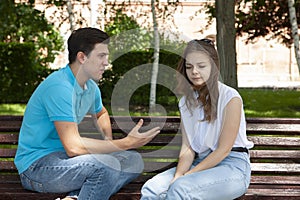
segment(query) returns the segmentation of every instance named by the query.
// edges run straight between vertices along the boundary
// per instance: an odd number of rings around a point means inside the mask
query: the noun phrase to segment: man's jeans
[[[55,152],[44,157],[35,162],[24,172],[20,176],[23,187],[30,190],[47,193],[67,193],[77,196],[79,200],[102,200],[109,199],[110,196],[115,193],[124,185],[136,178],[143,170],[144,165],[141,155],[134,151],[122,151],[109,154],[90,154],[69,158],[65,152]]]

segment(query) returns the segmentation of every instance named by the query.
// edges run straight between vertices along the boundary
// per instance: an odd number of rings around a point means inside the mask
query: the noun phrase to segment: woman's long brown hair
[[[178,84],[176,89],[179,94],[186,96],[186,104],[189,110],[193,107],[198,105],[202,105],[204,109],[204,117],[203,121],[206,120],[210,122],[214,121],[217,117],[217,109],[219,93],[218,87],[219,73],[220,67],[218,54],[212,41],[207,39],[200,40],[193,40],[188,43],[185,49],[182,57],[178,65],[177,71],[179,72],[178,77],[177,75]],[[209,79],[202,85],[195,87],[192,83],[188,78],[186,72],[186,59],[187,55],[192,52],[199,52],[199,54],[204,53],[210,58],[211,70]],[[195,102],[194,93],[197,92],[199,96]]]

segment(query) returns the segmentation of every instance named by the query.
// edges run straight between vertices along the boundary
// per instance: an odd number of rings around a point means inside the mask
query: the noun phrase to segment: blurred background
[[[135,67],[148,63],[152,64],[147,68],[149,77],[153,76],[153,71],[159,71],[160,64],[176,69],[184,44],[192,39],[210,38],[214,41],[219,51],[220,57],[227,56],[233,60],[229,63],[223,63],[228,73],[221,72],[221,79],[227,84],[239,90],[243,98],[247,117],[300,117],[300,80],[296,49],[300,42],[295,42],[299,27],[294,31],[292,17],[300,22],[300,1],[293,2],[292,6],[285,0],[266,1],[262,0],[253,1],[247,0],[232,1],[220,10],[220,5],[225,1],[181,0],[176,1],[162,0],[130,0],[126,1],[114,0],[2,0],[0,4],[0,74],[1,78],[0,103],[0,115],[22,115],[30,96],[38,84],[53,71],[63,67],[67,64],[66,41],[72,31],[78,28],[87,26],[99,28],[107,32],[112,38],[110,49],[111,66],[106,71],[103,78],[99,83],[103,97],[104,103],[110,111],[111,96],[115,85],[127,72]],[[172,88],[167,88],[152,81],[136,90],[130,100],[130,111],[132,115],[149,115],[149,109],[160,103],[167,111],[168,115],[179,115],[177,105],[178,99]],[[220,33],[220,25],[224,25],[225,33]],[[221,23],[226,16],[232,16]]]

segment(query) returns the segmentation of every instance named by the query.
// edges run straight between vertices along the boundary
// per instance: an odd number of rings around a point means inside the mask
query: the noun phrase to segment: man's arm
[[[157,127],[143,133],[138,132],[143,123],[143,120],[140,120],[136,126],[131,130],[127,137],[121,139],[115,140],[102,140],[90,138],[81,137],[78,131],[78,125],[74,122],[68,122],[58,121],[54,122],[55,126],[66,152],[68,156],[72,157],[85,154],[94,153],[108,153],[125,150],[138,148],[146,144],[156,136],[160,132],[159,127]]]
[[[98,130],[102,132],[105,136],[105,139],[112,139],[112,131],[110,117],[108,112],[106,108],[104,106],[101,111],[96,115],[97,117],[96,125]]]

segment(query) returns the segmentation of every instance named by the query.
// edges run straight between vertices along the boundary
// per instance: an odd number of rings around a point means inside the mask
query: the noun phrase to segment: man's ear
[[[82,52],[80,50],[77,54],[77,59],[82,65],[85,61],[86,59],[86,55]]]

